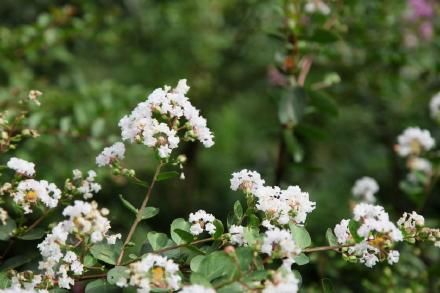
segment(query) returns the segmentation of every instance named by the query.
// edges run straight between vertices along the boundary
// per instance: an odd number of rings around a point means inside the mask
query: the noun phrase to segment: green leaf
[[[216,230],[213,236],[213,238],[217,240],[218,239],[222,236],[224,232],[224,228],[222,222],[217,219],[216,218],[213,222],[213,223],[216,228]]]
[[[94,266],[97,262],[97,261],[91,254],[87,254],[87,256],[86,254],[83,261],[84,265],[84,266],[88,266],[89,267]]]
[[[337,239],[333,232],[331,228],[328,228],[326,232],[326,238],[330,246],[337,246],[338,244]]]
[[[106,280],[100,279],[88,282],[85,289],[85,293],[100,293],[104,292],[109,293],[118,293],[122,290],[121,289],[113,285],[109,284]]]
[[[334,99],[330,96],[326,94],[321,91],[314,91],[312,90],[308,92],[311,97],[310,102],[311,106],[312,105],[321,112],[324,113],[328,114],[330,116],[337,116],[338,114],[338,107]]]
[[[357,232],[360,226],[360,224],[356,221],[352,219],[349,222],[349,223],[348,227],[351,234],[356,243],[362,242],[363,238],[359,236]]]
[[[152,231],[147,234],[147,239],[153,250],[158,250],[165,247],[167,244],[169,240],[168,236],[165,234]]]
[[[311,36],[304,36],[303,39],[306,40],[315,42],[323,44],[331,43],[337,41],[338,39],[337,35],[336,35],[332,32],[328,30],[322,29],[316,29]]]
[[[5,221],[7,222],[3,225],[0,225],[0,239],[1,241],[5,241],[9,239],[12,236],[13,232],[16,228],[16,223],[13,219],[9,218]]]
[[[2,263],[0,267],[0,271],[6,271],[17,268],[25,264],[30,262],[38,256],[36,253],[29,253],[31,254],[13,256],[9,258]]]
[[[10,277],[9,278],[7,272],[1,272],[0,275],[0,289],[5,289],[10,287],[11,286],[11,282]]]
[[[167,172],[163,172],[158,175],[156,181],[158,182],[166,180],[179,176],[179,173],[175,171],[169,171]]]
[[[292,236],[297,246],[302,249],[307,247],[311,245],[311,240],[310,236],[308,232],[303,226],[299,226],[293,223],[289,223],[289,227],[292,234]]]
[[[296,264],[302,266],[300,265],[304,265],[308,263],[309,263],[309,257],[307,256],[303,253],[300,254],[294,257],[294,260]]]
[[[201,261],[206,257],[203,255],[198,255],[192,258],[190,263],[190,267],[193,272],[198,272],[200,267]]]
[[[249,214],[247,217],[248,223],[248,225],[252,227],[257,228],[259,227],[261,222],[260,223],[260,219],[257,216],[253,214]]]
[[[178,229],[189,232],[191,224],[182,218],[177,218],[179,219],[176,219],[172,222],[170,232],[172,240],[177,244],[182,244],[186,242],[180,235],[173,231],[177,229]]]
[[[107,276],[107,282],[112,285],[116,284],[121,278],[127,279],[128,277],[129,279],[129,271],[127,267],[121,266],[117,266],[108,271]]]
[[[234,276],[237,271],[237,268],[232,258],[222,251],[217,251],[208,255],[201,261],[198,272],[204,276],[208,281],[212,281],[217,279],[221,277],[224,278],[230,279]]]
[[[193,241],[194,240],[194,236],[190,233],[184,230],[180,229],[175,229],[174,231],[184,242],[189,243]]]
[[[135,214],[137,214],[138,210],[128,201],[125,199],[124,199],[122,194],[119,194],[119,197],[125,207]]]
[[[159,209],[154,207],[145,207],[141,212],[141,219],[144,220],[151,218],[155,216],[159,213]]]
[[[234,213],[237,218],[237,219],[241,219],[243,215],[243,209],[241,204],[239,200],[237,200],[234,204]]]
[[[238,260],[240,265],[240,269],[243,271],[249,271],[253,263],[254,253],[253,249],[249,247],[238,247],[235,251]]]
[[[294,161],[298,163],[302,161],[304,157],[304,149],[296,138],[294,134],[291,130],[286,128],[283,132],[283,137],[288,149],[293,157]]]
[[[201,274],[199,273],[193,272],[191,275],[190,280],[191,284],[198,284],[203,286],[207,288],[208,288],[212,287],[210,282]]]
[[[251,246],[255,245],[259,238],[259,233],[257,228],[247,227],[245,227],[244,230],[243,236],[246,242]]]
[[[235,283],[229,284],[217,290],[217,293],[239,293],[246,292],[245,288],[238,282],[233,282]]]
[[[289,88],[285,91],[278,104],[278,115],[280,123],[284,125],[292,127],[298,124],[301,120],[304,115],[305,111],[307,97],[305,92],[303,88],[299,87],[292,87],[294,88]]]
[[[119,255],[121,250],[121,246],[120,244],[112,245],[104,243],[100,243],[92,246],[90,250],[91,254],[97,259],[109,264],[115,265],[116,263],[117,258]]]
[[[45,229],[41,228],[35,228],[22,235],[16,237],[23,240],[33,240],[40,239],[46,235],[46,233]]]

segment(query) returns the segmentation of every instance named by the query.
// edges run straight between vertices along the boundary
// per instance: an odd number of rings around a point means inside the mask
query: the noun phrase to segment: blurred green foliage
[[[440,88],[439,69],[440,38],[435,35],[430,41],[419,40],[416,46],[408,46],[404,40],[412,29],[405,16],[407,2],[398,0],[330,1],[331,16],[305,16],[303,28],[298,37],[309,42],[299,43],[301,54],[311,56],[313,61],[306,82],[311,107],[305,109],[307,114],[290,142],[295,150],[283,157],[285,167],[280,179],[276,177],[280,138],[284,132],[279,121],[279,104],[286,91],[271,84],[267,71],[277,64],[288,46],[274,34],[283,23],[283,1],[229,0],[215,1],[99,0],[93,1],[3,0],[0,4],[0,104],[3,109],[9,102],[26,96],[30,88],[42,91],[42,106],[33,110],[29,123],[40,130],[41,137],[26,142],[15,155],[35,161],[39,176],[61,184],[74,168],[85,170],[93,167],[96,154],[120,136],[117,122],[154,88],[167,84],[174,85],[179,78],[187,78],[191,87],[189,94],[194,105],[201,109],[216,137],[215,147],[205,151],[194,144],[184,150],[190,160],[185,168],[186,180],[159,185],[152,199],[152,205],[167,211],[150,222],[154,229],[166,231],[173,218],[186,217],[190,211],[203,207],[223,220],[236,197],[229,189],[229,174],[244,167],[262,172],[268,183],[297,184],[309,192],[317,207],[307,224],[315,245],[324,244],[326,229],[349,215],[350,188],[355,179],[364,175],[375,177],[381,185],[379,200],[395,218],[402,212],[414,209],[414,203],[402,193],[397,184],[405,175],[405,164],[395,156],[393,149],[396,137],[404,128],[415,125],[427,128],[439,139],[440,129],[429,117],[428,100]],[[337,292],[423,292],[439,290],[440,251],[423,246],[417,248],[417,257],[404,250],[399,265],[371,270],[355,264],[348,264],[332,254],[313,255],[312,265],[301,267],[305,292],[321,291],[324,287]],[[100,169],[103,190],[97,200],[111,209],[111,219],[115,230],[125,231],[131,222],[117,199],[120,193],[134,203],[140,203],[145,190]],[[154,157],[142,147],[132,146],[133,150],[126,163],[142,178],[150,177],[154,164]],[[438,226],[440,201],[437,187],[423,210],[426,217]],[[144,239],[148,226],[138,231],[134,239]],[[434,28],[440,29],[440,19],[435,19]],[[315,97],[317,87],[324,98]],[[323,27],[333,34],[320,33]]]

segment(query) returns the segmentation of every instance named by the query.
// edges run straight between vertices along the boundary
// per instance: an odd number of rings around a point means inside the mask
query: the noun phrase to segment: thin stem
[[[198,240],[188,243],[181,244],[172,246],[157,250],[151,252],[151,253],[158,254],[162,253],[176,249],[189,246],[190,245],[200,244],[203,243],[207,242],[212,241],[215,239],[211,237],[211,238],[202,239]],[[123,264],[126,265],[127,265],[140,259],[142,257],[138,257],[138,258],[133,259]]]
[[[117,260],[116,265],[120,265],[121,262],[123,258],[125,252],[125,248],[130,241],[138,225],[141,221],[142,219],[141,215],[144,208],[146,207],[152,192],[154,185],[157,180],[157,178],[163,165],[162,161],[160,163],[156,169],[156,170],[150,185],[148,188],[146,195],[136,215],[136,217],[131,227],[122,247],[121,252]]]
[[[77,279],[77,280],[81,280],[94,279],[105,278],[107,274],[108,273],[99,273],[101,274],[97,274],[82,276]]]
[[[48,215],[50,211],[51,210],[48,210],[46,211],[26,229],[24,233],[26,233],[30,231],[40,224]]]
[[[325,246],[317,247],[307,248],[302,251],[306,253],[316,252],[332,250],[337,250],[341,248],[348,247],[355,245],[356,244],[343,244],[345,245],[329,246]]]

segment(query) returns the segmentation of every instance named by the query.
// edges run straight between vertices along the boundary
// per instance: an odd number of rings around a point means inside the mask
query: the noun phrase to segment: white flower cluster
[[[356,258],[368,267],[374,266],[378,261],[382,261],[386,256],[390,264],[397,263],[399,253],[390,249],[395,243],[403,240],[402,232],[389,220],[389,216],[382,206],[360,203],[354,207],[354,221],[356,221],[358,227],[356,231],[357,237],[352,235],[349,228],[350,220],[344,219],[336,225],[334,230],[338,243],[342,245],[354,244],[346,250],[348,255]],[[354,242],[356,237],[363,239],[358,244]]]
[[[240,225],[231,225],[231,226],[229,229],[229,233],[231,234],[230,239],[231,244],[237,245],[240,246],[245,246],[248,244],[247,243],[244,237],[244,229],[246,228]]]
[[[42,293],[46,293],[50,292],[46,289],[42,289],[46,284],[45,280],[41,274],[35,274],[31,271],[25,271],[20,273],[13,271],[9,271],[10,274],[12,274],[11,279],[11,283],[9,288],[0,290],[0,292],[10,292],[17,293],[22,292],[37,293],[35,292]]]
[[[354,185],[352,189],[352,193],[355,198],[364,202],[368,203],[372,203],[376,202],[376,198],[375,195],[379,190],[379,186],[375,179],[366,176],[357,180]]]
[[[61,197],[61,190],[58,189],[56,185],[47,181],[43,180],[38,181],[33,179],[25,179],[27,180],[20,181],[15,189],[11,192],[14,202],[23,208],[25,214],[32,213],[32,209],[31,206],[36,204],[40,202],[44,204],[47,208],[55,208],[58,204],[58,202]]]
[[[73,180],[67,180],[66,184],[66,188],[70,193],[77,194],[81,195],[84,199],[90,199],[101,190],[101,185],[95,181],[96,176],[96,172],[90,169],[87,173],[87,177],[83,178],[83,173],[79,170],[75,169],[73,172]]]
[[[330,14],[331,10],[330,8],[324,1],[320,0],[308,0],[308,1],[305,6],[305,11],[310,14],[316,13],[320,13],[321,14],[326,15]]]
[[[428,160],[424,158],[417,157],[413,157],[408,160],[407,164],[410,171],[423,172],[421,173],[428,175],[429,177],[432,173],[432,163]]]
[[[294,263],[294,257],[301,253],[301,250],[296,244],[292,237],[292,235],[289,230],[280,229],[275,227],[275,228],[266,231],[263,238],[263,242],[261,248],[261,252],[265,253],[275,258],[283,259],[284,265],[289,268],[291,264]]]
[[[68,290],[74,281],[71,275],[81,275],[83,272],[83,265],[79,260],[72,248],[78,243],[70,243],[70,241],[82,242],[89,238],[91,243],[96,243],[101,241],[106,237],[108,244],[114,244],[117,238],[121,238],[121,234],[111,235],[107,235],[110,228],[109,220],[105,216],[109,211],[105,209],[99,210],[96,202],[89,203],[82,201],[75,201],[74,205],[69,206],[64,209],[63,213],[68,219],[57,224],[41,243],[38,246],[43,259],[39,264],[39,268],[45,272],[45,275],[57,281],[59,286]]]
[[[8,212],[4,209],[0,207],[0,221],[2,225],[6,225],[7,221],[9,217]]]
[[[422,240],[433,242],[435,246],[440,247],[440,229],[436,229],[427,227],[425,227],[425,222],[424,217],[420,215],[414,211],[411,213],[404,213],[397,223],[399,227],[403,232],[405,236],[405,240],[413,244],[417,240]]]
[[[154,289],[160,289],[177,290],[180,288],[181,278],[178,265],[171,260],[161,256],[153,254],[149,254],[140,260],[140,261],[130,264],[127,274],[127,278],[122,277],[117,281],[116,285],[120,287],[126,287],[129,285],[138,288],[138,292],[147,293]]]
[[[270,280],[265,281],[264,286],[266,287],[262,291],[262,293],[294,293],[298,292],[299,288],[299,281],[292,271],[284,268],[282,268],[277,271],[273,273]]]
[[[230,182],[232,183],[230,188],[234,191],[239,189],[246,193],[254,193],[260,188],[264,186],[265,182],[261,177],[261,175],[257,172],[244,169],[240,171],[233,173]]]
[[[102,152],[96,157],[96,163],[99,167],[103,167],[111,164],[117,160],[122,160],[124,159],[125,151],[125,145],[121,142],[117,142],[112,145],[112,146],[104,148]]]
[[[191,285],[183,288],[179,293],[216,293],[216,291],[212,288],[207,288],[203,286],[199,285]]]
[[[7,167],[15,171],[19,174],[24,176],[31,177],[35,175],[35,164],[31,162],[29,162],[25,160],[14,157],[11,157],[7,163]]]
[[[435,146],[435,141],[428,130],[423,130],[418,127],[410,127],[405,130],[398,138],[398,143],[396,146],[396,150],[399,155],[403,157],[412,156],[416,156],[420,155],[424,151],[428,151]]]
[[[202,233],[205,231],[212,235],[215,233],[216,229],[215,225],[213,223],[215,219],[215,217],[211,214],[207,213],[203,210],[200,210],[194,213],[190,213],[189,217],[189,221],[191,224],[190,230],[191,234],[196,236]]]
[[[148,96],[147,100],[138,104],[130,114],[123,117],[119,123],[122,139],[132,142],[142,143],[157,150],[160,157],[165,158],[169,157],[173,149],[177,148],[180,141],[178,134],[179,130],[185,130],[184,138],[188,140],[192,140],[196,139],[202,142],[205,147],[210,147],[214,144],[213,139],[213,135],[207,125],[206,119],[201,116],[198,111],[189,101],[186,95],[189,89],[184,78],[178,82],[176,88],[172,89],[168,86],[156,89]]]
[[[432,118],[437,120],[440,119],[440,92],[439,92],[432,97],[429,105],[430,113]]]
[[[243,170],[232,174],[231,183],[231,189],[234,190],[240,189],[247,193],[251,193],[257,199],[256,206],[257,209],[264,212],[266,217],[270,222],[279,224],[280,225],[285,225],[292,221],[296,223],[304,223],[308,213],[312,212],[316,207],[316,203],[309,200],[309,195],[307,192],[303,192],[298,186],[290,186],[286,189],[282,190],[278,187],[264,186],[264,181],[258,173],[254,171]]]

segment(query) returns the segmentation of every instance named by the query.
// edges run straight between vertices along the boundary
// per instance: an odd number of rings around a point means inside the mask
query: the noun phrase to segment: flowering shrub
[[[9,242],[9,247],[18,241],[42,239],[38,246],[41,256],[37,267],[19,272],[12,269],[1,274],[1,286],[15,292],[47,292],[53,289],[72,289],[87,281],[85,292],[103,291],[115,287],[135,289],[139,292],[161,291],[202,292],[298,292],[302,282],[298,268],[309,263],[309,254],[322,251],[338,251],[344,259],[371,267],[382,261],[392,265],[399,261],[399,243],[430,242],[440,247],[440,230],[427,227],[423,217],[415,212],[405,213],[395,224],[382,206],[374,205],[379,187],[377,181],[367,176],[355,182],[352,192],[355,200],[352,219],[344,219],[332,229],[326,231],[328,246],[312,246],[312,239],[306,228],[308,214],[320,207],[298,186],[268,186],[258,172],[245,169],[232,174],[229,188],[243,194],[244,205],[237,199],[226,222],[203,210],[190,213],[189,217],[175,219],[171,224],[169,235],[152,231],[145,234],[146,244],[140,254],[126,254],[126,249],[133,244],[133,236],[140,222],[149,220],[159,213],[159,209],[148,205],[156,184],[183,174],[186,158],[179,150],[180,142],[199,141],[208,148],[214,144],[213,135],[204,119],[186,96],[189,89],[184,79],[174,88],[156,89],[128,115],[119,120],[122,140],[144,145],[157,154],[157,166],[151,181],[147,182],[137,177],[135,171],[124,166],[126,147],[122,141],[104,149],[95,159],[98,167],[108,167],[116,174],[122,175],[147,188],[143,203],[138,208],[120,195],[121,204],[135,217],[128,232],[123,235],[111,232],[111,224],[108,218],[109,210],[92,200],[102,187],[95,181],[96,173],[89,170],[85,176],[80,170],[74,170],[72,178],[67,179],[62,189],[47,181],[34,179],[38,169],[33,163],[13,157],[7,161],[1,189],[0,240]],[[434,148],[434,140],[428,131],[410,127],[398,139],[396,150],[400,156],[407,158],[411,171],[424,169],[420,156]],[[44,228],[39,224],[58,207],[62,207],[62,219]],[[8,247],[1,257],[13,261],[14,257],[9,258]],[[5,141],[5,152],[14,144]]]

